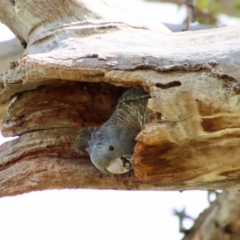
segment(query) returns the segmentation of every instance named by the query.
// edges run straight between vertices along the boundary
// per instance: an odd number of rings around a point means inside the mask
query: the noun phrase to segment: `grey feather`
[[[90,128],[84,128],[80,131],[77,142],[76,146],[76,150],[79,152],[83,152],[85,150],[89,147],[89,142],[91,139],[92,134],[98,129],[96,128],[92,128],[88,127]]]
[[[105,173],[121,174],[129,171],[132,167],[131,157],[133,153],[135,144],[136,144],[135,139],[137,135],[141,130],[146,122],[150,120],[149,113],[147,109],[147,105],[149,94],[142,89],[131,88],[126,90],[119,99],[118,104],[114,112],[108,121],[103,124],[99,129],[92,129],[86,128],[81,131],[78,145],[77,146],[77,150],[86,149],[90,156],[92,163],[101,171]]]

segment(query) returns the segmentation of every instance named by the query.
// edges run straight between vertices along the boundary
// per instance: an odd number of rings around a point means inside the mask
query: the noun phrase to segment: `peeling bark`
[[[0,2],[0,19],[10,27],[27,47],[23,55],[12,68],[0,77],[0,102],[4,103],[11,100],[6,118],[2,124],[2,133],[6,136],[21,136],[16,140],[2,146],[0,151],[1,179],[0,190],[1,196],[12,195],[33,190],[64,187],[134,189],[239,189],[239,144],[240,126],[239,115],[240,109],[239,86],[240,74],[238,70],[240,63],[240,27],[232,27],[196,32],[172,33],[162,26],[145,26],[132,16],[121,10],[115,1],[79,1],[63,2],[56,0],[52,2]],[[103,175],[94,169],[87,157],[77,154],[74,149],[77,133],[83,126],[98,126],[108,119],[115,107],[119,96],[125,90],[121,87],[142,87],[149,92],[151,96],[148,105],[152,120],[138,136],[134,154],[134,173],[118,176]]]

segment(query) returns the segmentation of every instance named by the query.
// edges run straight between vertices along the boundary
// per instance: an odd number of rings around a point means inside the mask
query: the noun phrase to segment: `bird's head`
[[[90,156],[92,163],[101,171],[105,173],[120,174],[126,173],[132,169],[132,161],[131,161],[134,148],[135,144],[135,136],[131,137],[126,135],[126,131],[121,131],[121,129],[118,125],[118,127],[114,126],[106,128],[104,126],[92,134],[92,137],[89,143],[87,150]]]

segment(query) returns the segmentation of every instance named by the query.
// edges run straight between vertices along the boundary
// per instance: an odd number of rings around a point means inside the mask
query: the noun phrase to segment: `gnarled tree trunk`
[[[18,37],[26,48],[22,58],[11,64],[11,68],[0,76],[1,104],[11,100],[6,118],[2,121],[2,133],[6,136],[19,136],[19,138],[0,146],[0,196],[13,195],[34,190],[57,188],[105,188],[128,189],[239,189],[240,153],[240,105],[239,86],[240,74],[239,68],[240,60],[240,27],[234,27],[195,32],[172,33],[163,26],[144,25],[145,19],[138,19],[120,7],[119,1],[107,0],[75,0],[67,2],[56,0],[51,2],[41,1],[0,1],[0,18]],[[151,94],[148,106],[152,120],[138,136],[134,154],[134,172],[119,176],[103,174],[96,170],[86,155],[76,153],[75,146],[78,130],[85,126],[99,126],[108,119],[114,110],[119,96],[125,90],[121,87],[142,87]]]

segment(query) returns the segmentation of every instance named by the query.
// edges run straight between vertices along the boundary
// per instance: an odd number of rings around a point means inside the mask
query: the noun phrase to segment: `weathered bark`
[[[194,225],[182,240],[220,240],[218,239],[225,240],[238,240],[240,235],[240,221],[239,217],[240,211],[240,203],[239,199],[240,197],[240,193],[236,191],[225,191],[219,195],[215,201],[211,203],[210,207],[201,213],[196,221]]]
[[[19,59],[22,54],[24,49],[23,48],[20,44],[19,40],[15,38],[16,39],[13,39],[8,41],[0,42],[0,73],[2,73],[7,70],[8,70],[11,65],[12,63],[13,65],[15,61]],[[7,105],[9,104],[5,103],[7,104],[2,104],[0,107],[0,119],[3,119],[6,115],[7,109]]]
[[[240,62],[240,27],[234,27],[195,32],[189,32],[173,34],[163,27],[145,27],[130,15],[120,9],[114,1],[88,0],[65,2],[55,0],[54,2],[37,1],[25,2],[0,2],[0,19],[10,27],[27,47],[23,56],[7,73],[1,76],[1,103],[13,98],[7,116],[2,125],[2,131],[5,136],[20,136],[17,140],[3,145],[0,150],[1,161],[0,182],[0,191],[2,196],[40,189],[68,187],[134,189],[239,189],[240,154],[239,87],[240,74],[238,70]],[[151,94],[148,106],[153,119],[138,136],[134,156],[134,173],[121,176],[110,176],[99,173],[83,155],[76,154],[74,148],[77,132],[83,126],[96,126],[101,124],[110,116],[123,89],[118,86],[131,87],[143,87]]]

